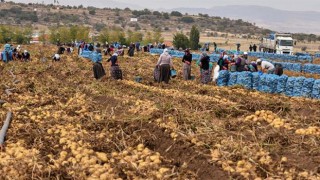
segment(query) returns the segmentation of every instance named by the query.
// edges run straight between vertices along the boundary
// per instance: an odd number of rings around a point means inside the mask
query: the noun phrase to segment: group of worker
[[[221,56],[218,62],[218,64],[220,68],[219,70],[228,70],[232,72],[240,72],[245,71],[256,72],[261,71],[262,73],[275,74],[281,76],[283,73],[283,69],[281,65],[279,64],[275,65],[267,61],[263,61],[260,59],[255,60],[257,61],[250,61],[248,58],[248,53],[246,52],[245,51],[243,55],[232,55],[229,59],[229,56],[224,53]]]
[[[2,52],[0,52],[0,61],[7,62],[15,60],[24,61],[30,61],[31,59],[30,53],[25,49],[22,53],[22,50],[21,45],[19,45],[16,47],[15,47],[11,44],[5,44]]]
[[[271,74],[275,74],[281,76],[283,73],[283,67],[279,64],[275,65],[269,62],[258,59],[255,61],[250,61],[248,58],[248,53],[246,52],[242,55],[233,55],[229,57],[225,52],[221,53],[219,60],[218,60],[216,68],[213,68],[213,64],[210,60],[210,58],[204,50],[197,62],[200,68],[200,80],[202,84],[207,84],[218,77],[212,78],[212,74],[213,70],[216,73],[222,70],[227,70],[231,72],[241,72],[245,71],[254,72],[258,72]],[[174,70],[174,66],[172,60],[172,58],[169,54],[167,49],[164,49],[163,53],[160,56],[156,65],[154,72],[154,78],[158,83],[163,82],[168,83],[170,79],[172,71],[170,70]],[[182,59],[182,74],[184,80],[192,80],[191,72],[192,60],[193,59],[189,49],[186,49],[184,55]]]

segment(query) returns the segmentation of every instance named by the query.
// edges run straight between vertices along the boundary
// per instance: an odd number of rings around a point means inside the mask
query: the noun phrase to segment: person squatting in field
[[[267,61],[263,61],[260,59],[258,59],[257,62],[257,64],[260,68],[263,73],[274,74],[279,75],[277,76],[281,76],[283,73],[283,68],[281,64],[278,64],[274,65],[271,63]]]
[[[169,83],[170,77],[170,68],[173,69],[174,69],[172,59],[173,58],[169,55],[168,50],[169,49],[164,49],[163,53],[160,56],[158,61],[156,65],[157,69],[159,69],[160,73],[159,77],[158,82],[159,83],[163,81],[167,84]]]
[[[182,59],[183,65],[183,76],[184,80],[190,80],[191,78],[191,66],[192,58],[192,54],[191,54],[189,49],[186,49],[185,52],[185,54]]]

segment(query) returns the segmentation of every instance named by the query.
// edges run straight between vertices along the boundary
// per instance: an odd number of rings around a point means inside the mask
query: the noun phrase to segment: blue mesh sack
[[[307,78],[303,77],[297,77],[294,84],[293,92],[293,96],[298,96],[296,97],[302,96],[302,90],[304,82],[304,80]]]
[[[295,81],[296,78],[294,77],[288,77],[286,85],[286,90],[285,94],[288,96],[293,96],[294,93],[293,92]]]
[[[226,86],[228,85],[229,75],[229,71],[223,70],[219,72],[219,76],[217,80],[217,85],[220,86]]]
[[[292,69],[290,69],[291,71],[300,72],[302,71],[302,67],[301,63],[292,63]]]
[[[304,71],[305,73],[320,74],[320,65],[312,64],[305,64],[304,67]]]
[[[257,72],[253,72],[252,75],[252,89],[256,90],[260,89],[259,88],[260,74]]]
[[[312,97],[318,99],[320,99],[320,79],[318,79],[314,81],[314,83],[312,93]]]
[[[102,57],[101,53],[93,52],[91,56],[91,60],[94,62],[101,62],[102,61]]]
[[[252,73],[250,72],[242,72],[238,74],[237,80],[236,84],[243,86],[247,89],[252,89]]]
[[[288,77],[287,75],[281,75],[283,76],[279,76],[278,80],[276,93],[285,93],[286,91],[286,85]]]
[[[279,76],[271,74],[263,74],[261,77],[260,75],[259,91],[265,92],[268,93],[275,93],[277,88],[277,83]]]
[[[237,72],[231,72],[233,73],[229,73],[229,77],[228,86],[232,86],[236,85],[237,81],[237,78],[239,73]]]
[[[315,79],[311,78],[306,78],[304,81],[303,86],[301,92],[301,96],[309,98],[312,97],[312,91]]]

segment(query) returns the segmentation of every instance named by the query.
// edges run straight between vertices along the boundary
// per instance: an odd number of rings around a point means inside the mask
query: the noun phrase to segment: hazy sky
[[[180,7],[196,7],[209,8],[214,6],[235,5],[254,5],[267,6],[279,9],[287,10],[310,11],[320,11],[320,0],[129,0],[70,0],[58,0],[60,4],[69,5],[78,5],[82,4],[86,6],[103,6],[107,7],[109,3],[114,5],[123,3],[128,4],[133,4],[140,7],[145,8],[156,9],[163,8],[170,9]],[[22,2],[26,3],[30,2],[47,3],[53,3],[55,0],[12,0],[15,2]]]

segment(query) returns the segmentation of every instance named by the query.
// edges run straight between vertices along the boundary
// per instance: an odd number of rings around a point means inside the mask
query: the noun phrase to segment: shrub
[[[194,21],[195,20],[191,17],[187,16],[188,17],[183,17],[179,20],[185,23],[193,23]]]
[[[188,37],[181,32],[174,34],[173,40],[173,44],[175,47],[176,48],[181,48],[186,49],[189,45],[189,41]]]

